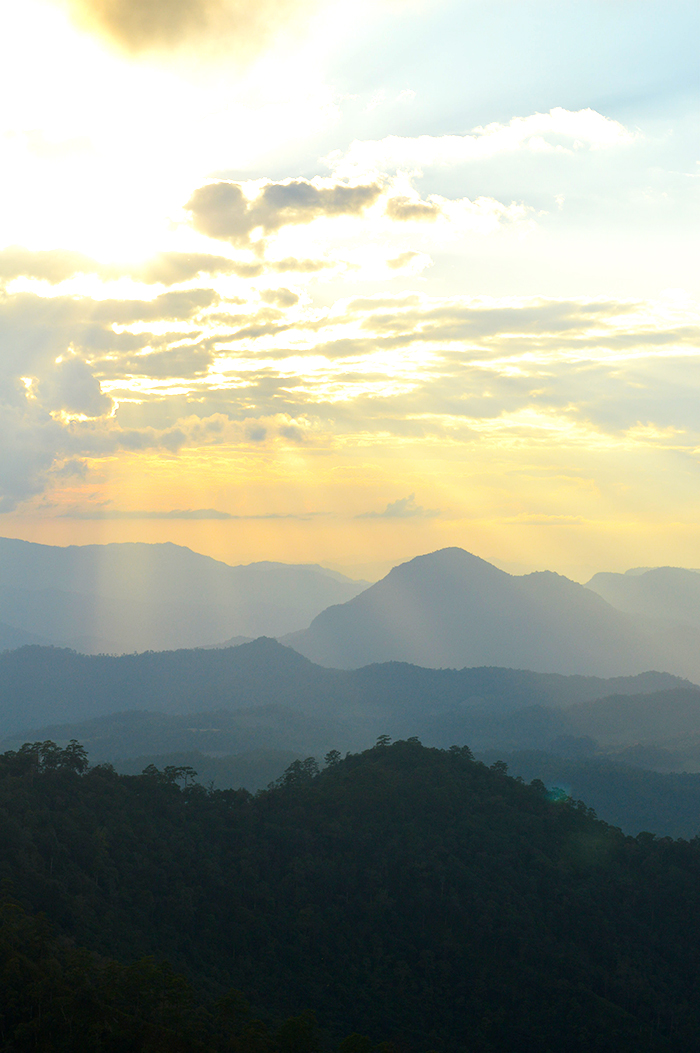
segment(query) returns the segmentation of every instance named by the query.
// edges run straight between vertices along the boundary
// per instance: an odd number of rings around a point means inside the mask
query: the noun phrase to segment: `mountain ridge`
[[[137,650],[166,650],[181,647],[216,646],[233,637],[276,636],[308,625],[313,616],[333,602],[346,600],[368,585],[314,564],[283,564],[270,561],[234,566],[169,542],[157,544],[134,542],[79,546],[48,546],[16,539],[0,538],[0,610],[3,619],[15,632],[4,637],[11,646],[15,637],[20,643],[39,642],[72,647],[88,653],[126,653]]]
[[[542,672],[577,673],[604,676],[631,675],[653,666],[693,679],[700,678],[700,633],[691,626],[676,634],[669,625],[617,610],[594,591],[553,571],[514,576],[459,548],[451,547],[419,557],[392,569],[388,575],[346,603],[328,608],[315,617],[309,628],[280,638],[319,664],[337,668],[354,668],[375,662],[404,661],[435,668],[492,665],[532,669]]]

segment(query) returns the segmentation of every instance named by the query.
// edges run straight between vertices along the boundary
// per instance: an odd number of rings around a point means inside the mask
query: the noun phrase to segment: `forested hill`
[[[328,1045],[352,1031],[369,1036],[345,1047],[345,1053],[360,1053],[387,1039],[399,1052],[540,1053],[659,1053],[695,1049],[700,1028],[700,843],[628,837],[596,819],[583,803],[549,800],[542,784],[527,785],[472,760],[467,748],[428,749],[411,740],[378,746],[343,760],[332,754],[320,773],[312,761],[295,763],[275,787],[254,797],[243,791],[208,791],[189,782],[187,771],[151,769],[142,776],[120,776],[106,766],[87,770],[81,748],[32,747],[0,757],[0,877],[8,879],[28,909],[44,911],[66,932],[91,949],[126,961],[147,954],[168,958],[199,986],[213,994],[233,985],[244,991],[262,1015],[315,1010]],[[313,1043],[295,1046],[296,1053],[313,1053]],[[191,1049],[176,1043],[152,1048]],[[241,1043],[224,1047],[244,1053]]]
[[[536,673],[525,670],[490,668],[462,669],[426,669],[401,663],[388,663],[351,671],[324,669],[274,640],[264,637],[240,646],[216,650],[198,649],[123,655],[83,655],[67,649],[32,646],[0,654],[0,738],[48,725],[90,719],[127,710],[191,713],[269,705],[298,708],[311,715],[341,717],[364,731],[363,723],[368,720],[373,737],[390,725],[393,736],[421,733],[426,716],[469,706],[486,707],[493,711],[508,711],[534,704],[560,707],[613,694],[636,694],[688,686],[686,681],[668,674],[650,672],[631,677],[609,678]],[[343,747],[355,746],[355,741],[343,742]]]

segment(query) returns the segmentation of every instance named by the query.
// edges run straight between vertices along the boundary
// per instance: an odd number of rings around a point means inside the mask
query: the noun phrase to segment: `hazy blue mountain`
[[[450,548],[416,558],[393,569],[386,577],[346,603],[329,608],[318,615],[307,630],[287,636],[283,640],[316,663],[346,669],[395,659],[430,667],[453,667],[493,665],[532,669],[543,672],[582,673],[603,676],[628,675],[654,667],[694,679],[700,677],[700,631],[689,628],[676,634],[667,627],[617,610],[591,590],[555,573],[543,572],[515,577],[460,549]]]
[[[366,736],[357,735],[356,729],[330,713],[319,717],[279,705],[266,705],[249,708],[180,714],[176,715],[149,711],[126,711],[88,720],[50,725],[6,737],[2,749],[17,749],[26,741],[55,741],[64,746],[73,739],[79,740],[88,752],[91,763],[111,762],[120,767],[128,759],[197,752],[210,757],[217,757],[264,751],[281,751],[297,756],[322,755],[338,745],[347,750],[366,740]]]
[[[443,670],[393,663],[346,671],[322,668],[274,640],[264,638],[235,648],[185,650],[117,656],[90,656],[55,648],[26,647],[0,655],[0,731],[7,749],[29,739],[80,740],[98,760],[197,749],[205,753],[232,753],[263,748],[283,749],[306,754],[361,748],[385,733],[397,738],[418,735],[431,744],[473,743],[476,749],[499,745],[509,749],[546,746],[559,736],[588,734],[567,713],[600,697],[693,691],[686,681],[666,674],[648,673],[628,678],[607,679],[494,668]],[[640,743],[632,722],[630,744]]]
[[[219,644],[234,637],[253,638],[264,634],[275,636],[307,626],[322,609],[355,596],[367,585],[316,565],[292,565],[264,562],[234,567],[177,545],[133,543],[59,547],[0,537],[0,618],[19,631],[30,634],[18,643],[49,642],[91,653],[158,650]]]
[[[690,735],[700,732],[700,689],[691,686],[641,695],[620,695],[578,703],[571,707],[566,714],[572,733],[590,736],[608,746],[659,743],[676,743]]]
[[[633,614],[656,618],[700,628],[700,571],[671,567],[643,568],[629,571],[623,574],[609,573],[597,573],[585,586],[596,593],[617,609]]]
[[[0,623],[0,652],[5,650],[12,649],[34,644],[47,645],[50,641],[38,635],[15,627],[16,626]]]
[[[685,687],[643,695],[629,696],[615,695],[577,704],[565,709],[536,704],[508,713],[501,713],[484,708],[460,712],[456,710],[429,715],[422,724],[426,742],[441,744],[464,739],[475,750],[496,749],[517,750],[530,749],[545,750],[572,755],[607,754],[640,766],[655,767],[655,751],[662,750],[658,755],[662,768],[673,769],[672,755],[685,744],[687,768],[692,769],[690,746],[700,747],[700,688]]]
[[[490,668],[439,670],[392,662],[356,670],[334,670],[319,666],[274,639],[263,638],[229,649],[197,649],[122,655],[82,655],[69,650],[46,647],[26,647],[0,655],[0,729],[31,727],[50,719],[87,719],[121,710],[140,709],[177,713],[271,705],[282,705],[310,712],[361,714],[390,718],[405,717],[409,721],[445,710],[482,709],[499,713],[539,704],[558,708],[616,693],[640,694],[688,685],[685,681],[667,674],[645,673],[631,678],[604,678],[535,673],[525,670]]]

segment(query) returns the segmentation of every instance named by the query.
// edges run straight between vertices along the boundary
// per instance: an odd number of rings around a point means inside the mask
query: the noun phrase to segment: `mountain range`
[[[232,566],[172,544],[122,544],[58,547],[0,538],[0,649],[32,644],[67,646],[84,653],[125,653],[240,644],[263,635],[279,639],[318,665],[345,670],[393,660],[436,669],[495,666],[571,675],[628,676],[654,668],[700,682],[700,573],[678,568],[641,569],[623,574],[597,574],[585,586],[550,571],[514,576],[461,549],[449,548],[415,558],[398,566],[376,584],[352,580],[320,566],[267,563]]]
[[[700,679],[700,625],[649,617],[648,609],[619,610],[593,590],[550,571],[514,576],[461,549],[450,548],[416,558],[393,569],[386,577],[343,604],[333,606],[316,615],[308,629],[286,636],[282,640],[316,663],[337,668],[358,668],[375,662],[402,661],[429,667],[503,666],[547,672],[593,675],[605,677],[629,675],[656,668],[695,680]],[[680,571],[694,583],[700,576],[691,571]]]
[[[0,537],[0,623],[0,650],[35,643],[67,646],[85,653],[117,653],[215,645],[232,640],[278,635],[306,627],[311,619],[328,605],[345,602],[368,585],[319,566],[264,562],[234,567],[177,545],[132,543],[59,547]]]
[[[402,663],[378,664],[355,670],[334,670],[321,667],[274,640],[265,638],[227,649],[199,649],[117,656],[88,656],[56,648],[26,647],[0,655],[0,728],[6,748],[25,738],[81,739],[95,759],[196,748],[211,754],[270,748],[312,753],[334,748],[355,750],[385,733],[395,738],[417,735],[436,746],[467,742],[477,748],[543,748],[559,737],[590,737],[617,748],[700,732],[700,689],[679,678],[657,673],[608,679],[497,668],[429,669]]]
[[[595,592],[615,608],[634,615],[643,615],[672,623],[700,628],[700,571],[671,567],[632,569],[623,574],[597,573],[585,586]]]
[[[650,776],[634,769],[700,772],[700,688],[671,674],[648,672],[629,677],[600,678],[493,667],[433,670],[395,661],[347,671],[320,667],[274,639],[263,638],[236,647],[122,655],[84,655],[66,649],[32,646],[9,651],[0,656],[0,749],[19,749],[25,741],[82,742],[92,763],[108,763],[134,775],[150,764],[160,767],[190,765],[203,783],[257,790],[271,782],[292,760],[364,748],[382,735],[398,738],[420,737],[426,744],[444,747],[465,744],[498,758],[522,750],[539,751],[525,770],[553,786],[579,784],[600,815],[631,832],[650,828],[661,834],[692,836],[700,827],[698,774],[681,778],[669,774],[650,786]],[[652,806],[655,785],[664,804]],[[566,765],[579,765],[572,777]]]

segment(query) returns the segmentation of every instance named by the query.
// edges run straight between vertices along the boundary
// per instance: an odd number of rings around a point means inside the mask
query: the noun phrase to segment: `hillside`
[[[453,547],[419,557],[393,569],[386,577],[345,604],[333,606],[318,615],[308,629],[284,638],[285,642],[318,664],[340,668],[355,668],[375,662],[404,661],[430,667],[505,666],[548,672],[604,676],[629,675],[652,667],[695,679],[700,678],[700,631],[689,628],[677,634],[668,626],[618,611],[590,590],[550,571],[514,577],[462,550]]]
[[[44,727],[92,720],[126,711],[143,710],[170,714],[207,713],[271,706],[299,712],[333,728],[329,747],[340,740],[344,748],[357,748],[386,732],[397,738],[422,733],[432,726],[438,735],[441,720],[449,737],[474,713],[490,718],[533,705],[563,707],[615,693],[640,693],[688,686],[686,682],[665,674],[647,673],[637,677],[612,679],[532,673],[526,670],[487,668],[452,670],[425,669],[397,662],[346,671],[323,668],[273,640],[263,638],[234,648],[186,650],[118,656],[86,656],[62,649],[28,647],[0,655],[0,735],[5,737]],[[338,721],[353,729],[353,738],[339,740]],[[277,748],[297,749],[297,745],[281,744]],[[432,740],[438,745],[449,744],[444,738]],[[138,753],[155,751],[150,745]],[[194,748],[181,743],[179,749]]]
[[[650,834],[631,839],[594,818],[584,804],[549,800],[541,785],[528,786],[475,762],[466,749],[432,750],[408,740],[340,760],[332,756],[320,775],[312,763],[293,764],[276,788],[257,796],[185,785],[187,772],[153,770],[139,777],[118,776],[106,767],[86,771],[79,748],[59,752],[48,746],[0,758],[0,829],[6,849],[0,858],[0,877],[11,881],[27,909],[44,911],[62,930],[91,950],[127,961],[146,955],[165,956],[201,987],[220,992],[233,985],[248,994],[256,1011],[279,1016],[302,1007],[315,1010],[328,1042],[352,1031],[369,1037],[356,1050],[387,1039],[404,1052],[555,1053],[565,1043],[566,1053],[683,1053],[694,1046],[700,1025],[695,986],[700,963],[700,844],[655,840]]]
[[[132,543],[59,547],[0,537],[0,609],[2,620],[19,633],[17,644],[8,636],[6,647],[42,641],[90,652],[114,653],[221,644],[234,637],[274,636],[305,627],[324,607],[350,599],[368,585],[315,565],[290,565],[266,562],[234,567],[177,545]]]
[[[623,763],[609,757],[594,756],[562,757],[549,752],[488,750],[476,754],[487,765],[499,760],[507,764],[510,774],[527,780],[540,779],[555,796],[557,790],[577,799],[584,799],[597,813],[598,817],[632,835],[648,830],[661,837],[690,839],[700,835],[700,774],[684,772],[671,773],[648,770]]]

